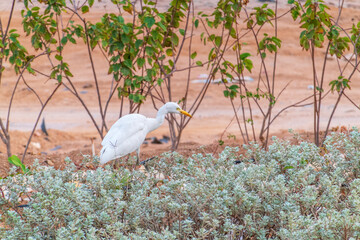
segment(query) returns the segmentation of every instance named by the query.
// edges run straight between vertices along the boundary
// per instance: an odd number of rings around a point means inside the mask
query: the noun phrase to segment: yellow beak
[[[180,113],[185,115],[191,118],[193,117],[189,114],[189,113],[185,111],[180,109],[179,111]]]

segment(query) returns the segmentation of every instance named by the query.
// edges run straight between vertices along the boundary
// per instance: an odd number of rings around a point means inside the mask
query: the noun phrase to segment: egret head
[[[165,104],[166,109],[168,113],[174,113],[183,114],[187,116],[192,117],[190,114],[183,110],[181,108],[177,103],[173,102],[169,102]]]

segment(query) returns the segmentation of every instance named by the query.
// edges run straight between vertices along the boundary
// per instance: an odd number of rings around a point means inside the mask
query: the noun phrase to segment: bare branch
[[[52,98],[61,85],[61,83],[60,82],[52,92],[50,96],[49,96],[42,106],[37,118],[36,122],[35,123],[32,131],[30,135],[24,151],[22,158],[22,163],[24,163],[24,160],[30,143],[33,135],[36,129],[38,123],[42,114],[42,113],[46,106]]]

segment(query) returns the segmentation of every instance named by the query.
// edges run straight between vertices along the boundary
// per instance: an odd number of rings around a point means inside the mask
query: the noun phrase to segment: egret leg
[[[120,161],[121,158],[118,158],[114,160],[113,163],[113,168],[115,169],[119,169]]]
[[[128,168],[130,166],[129,161],[130,155],[129,153],[126,157],[126,163],[125,167]]]
[[[117,166],[116,162],[117,164],[118,159],[116,159],[112,162],[112,166],[115,170]]]
[[[136,165],[138,166],[139,165],[140,157],[140,148],[139,148],[136,150],[137,154],[137,158]]]

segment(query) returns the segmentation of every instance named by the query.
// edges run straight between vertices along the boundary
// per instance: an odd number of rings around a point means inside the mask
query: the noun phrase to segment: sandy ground
[[[65,88],[61,87],[43,113],[50,136],[45,136],[38,128],[29,149],[29,160],[36,158],[56,166],[67,156],[79,159],[82,155],[91,153],[91,138],[95,138],[95,151],[99,152],[101,140],[84,108]],[[216,147],[218,140],[222,137],[228,144],[235,145],[241,144],[239,129],[233,118],[234,114],[229,100],[223,97],[224,86],[212,83],[202,104],[184,131],[179,151],[189,153],[197,151],[200,146],[205,146],[208,151],[221,148]],[[276,75],[276,97],[287,84],[289,84],[278,100],[274,109],[274,115],[285,107],[310,95],[313,91],[308,88],[312,83],[312,76],[310,56],[309,52],[303,51],[299,45],[298,38],[301,31],[292,20],[289,14],[279,21],[279,38],[283,41],[278,56]],[[24,84],[20,82],[10,117],[12,148],[14,154],[21,154],[24,150],[29,134],[33,127],[41,106],[35,97]],[[96,120],[100,119],[96,93],[93,80],[90,63],[87,56],[86,48],[80,42],[78,47],[71,46],[64,52],[65,60],[70,64],[76,86],[82,92],[81,96],[89,107]],[[298,132],[312,132],[313,124],[312,116],[313,110],[312,105],[299,108],[292,108],[286,111],[275,120],[271,129],[271,134],[282,137],[289,136],[288,129],[293,129]],[[332,127],[343,126],[347,128],[359,125],[358,118],[359,112],[356,107],[347,100],[343,98],[332,122]],[[12,89],[17,77],[8,65],[4,65],[9,68],[5,70],[0,89],[0,117],[5,120]],[[344,2],[345,8],[339,23],[347,29],[360,20],[360,4],[355,0]],[[100,53],[95,51],[94,58],[103,97],[109,93],[111,78],[107,73],[108,68]],[[39,92],[43,102],[49,94],[54,84],[41,76],[26,76],[30,85]],[[256,55],[255,45],[252,37],[245,37],[244,41],[249,43],[246,48],[253,53],[254,68],[253,72],[246,75],[256,80],[248,83],[250,88],[256,89],[260,68],[259,59]],[[110,11],[106,1],[95,2],[94,8],[87,15],[87,19],[95,22],[106,12]],[[321,124],[322,130],[326,126],[329,115],[335,104],[336,94],[330,94],[324,101]],[[183,74],[179,73],[173,76],[174,97],[179,99],[183,96],[184,82],[187,76],[187,71]],[[157,145],[153,144],[147,144],[142,147],[142,157],[148,157],[170,149],[170,144]],[[359,73],[355,73],[351,83],[352,90],[347,93],[355,103],[360,104],[360,90]],[[111,101],[107,115],[107,122],[109,126],[118,119],[120,101],[115,98]],[[329,59],[325,78],[327,84],[338,77],[338,63],[333,59]],[[193,45],[198,54],[197,59],[206,59],[209,50],[200,43],[199,38],[201,30],[196,31]],[[0,146],[0,175],[7,172],[7,161],[5,155],[5,147],[1,141]],[[19,12],[22,8],[18,2],[11,27],[16,28],[22,33],[21,26],[21,17]],[[0,1],[0,16],[2,21],[7,19],[10,1]],[[189,103],[194,101],[196,94],[201,88],[203,83],[191,83]],[[156,112],[149,101],[141,109],[140,113],[149,116],[155,116]],[[157,130],[148,136],[161,138],[169,132],[167,123]],[[208,10],[215,6],[213,1],[196,1],[194,5],[201,9]],[[196,68],[191,73],[191,80],[199,80],[201,74],[207,73],[206,69]],[[321,50],[316,56],[318,70],[321,70],[324,55]],[[254,108],[255,126],[259,126],[261,119],[260,111]],[[46,69],[47,59],[40,59],[35,66],[39,69]],[[288,4],[280,3],[279,14],[286,12],[288,8]],[[249,8],[262,4],[256,1],[250,1]],[[160,7],[166,8],[168,2],[160,0]],[[26,38],[21,38],[24,45],[30,48]],[[268,56],[268,65],[271,69],[272,56]],[[336,6],[339,1],[328,1],[330,5]],[[337,10],[333,6],[331,12],[335,17]],[[187,66],[185,62],[179,62],[180,66]],[[228,139],[228,136],[236,136],[236,139]],[[264,30],[272,31],[272,27],[268,27]],[[339,64],[346,64],[341,59]],[[274,7],[274,2],[269,4]]]

